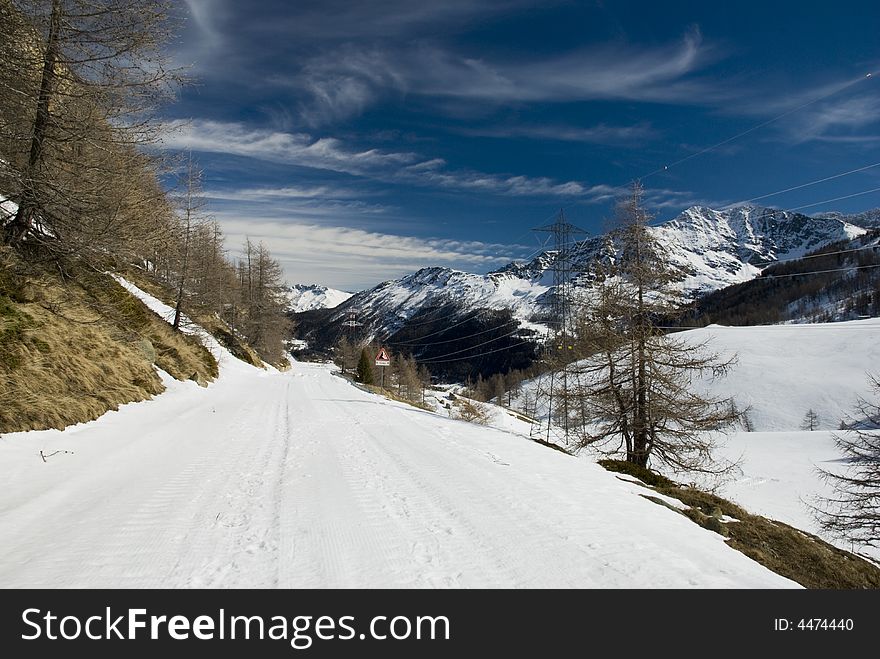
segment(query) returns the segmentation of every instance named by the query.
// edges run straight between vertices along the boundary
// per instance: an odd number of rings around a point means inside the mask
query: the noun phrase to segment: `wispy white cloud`
[[[223,68],[229,71],[229,60],[233,53],[228,47],[228,37],[224,26],[229,17],[231,8],[228,0],[185,0],[173,9],[174,14],[181,19],[183,29],[180,40],[173,46],[172,57],[177,66],[192,67],[200,76],[211,69],[213,65],[223,64]]]
[[[435,95],[477,98],[493,102],[518,101],[566,101],[608,99],[650,100],[655,101],[680,100],[683,93],[696,91],[698,86],[685,83],[681,78],[695,71],[707,61],[709,53],[698,30],[693,29],[677,44],[655,48],[641,48],[625,45],[613,45],[588,48],[549,58],[506,62],[492,62],[483,58],[467,58],[433,47],[421,47],[408,79],[422,93]]]
[[[405,183],[436,188],[479,191],[498,195],[517,196],[589,197],[604,192],[605,186],[591,186],[575,181],[558,181],[545,177],[532,177],[520,175],[507,175],[450,169],[444,159],[426,158],[412,152],[399,152],[376,149],[359,150],[349,147],[336,137],[313,138],[306,134],[248,128],[242,124],[211,121],[169,122],[169,133],[165,140],[165,148],[203,152],[229,154],[352,175],[392,183]]]
[[[449,98],[495,106],[506,103],[565,102],[592,100],[627,100],[669,103],[702,104],[731,96],[731,92],[714,83],[694,78],[693,74],[717,57],[717,50],[705,44],[698,29],[693,28],[676,44],[650,48],[621,44],[598,46],[549,57],[501,61],[463,55],[426,42],[390,48],[351,46],[315,55],[287,82],[307,94],[310,100],[303,104],[303,113],[310,121],[333,120],[357,114],[368,105],[389,93]]]
[[[600,124],[588,127],[581,127],[549,124],[545,125],[494,125],[478,127],[470,127],[458,129],[461,134],[475,136],[504,138],[520,138],[576,142],[611,145],[633,145],[656,138],[657,133],[649,123],[643,123],[626,126],[619,126]]]
[[[794,142],[820,141],[854,143],[866,142],[875,143],[878,139],[877,131],[880,126],[880,94],[864,94],[841,99],[832,99],[803,110],[782,125],[787,136]],[[866,133],[868,128],[873,129]]]
[[[175,120],[167,123],[167,134],[164,140],[165,148],[237,155],[270,161],[360,175],[372,171],[415,162],[419,158],[415,153],[382,151],[377,149],[357,150],[348,149],[337,139],[331,137],[313,138],[307,134],[249,128],[241,123],[198,120],[192,121]]]
[[[398,277],[422,267],[439,265],[467,269],[489,269],[509,262],[522,250],[515,246],[466,241],[416,238],[345,227],[286,221],[270,217],[243,216],[233,212],[221,212],[216,215],[232,245],[241,244],[247,236],[252,240],[265,242],[273,254],[281,263],[289,282],[309,282],[317,280],[321,283],[346,290],[356,290],[374,285],[378,281]]]
[[[704,206],[712,208],[718,208],[725,207],[730,202],[710,199],[690,191],[650,187],[646,189],[644,198],[646,207],[658,213],[669,211],[677,212],[692,206]]]
[[[235,189],[214,189],[206,191],[204,195],[215,199],[276,202],[280,200],[305,201],[316,199],[331,199],[336,200],[358,198],[363,196],[363,192],[345,188],[327,185],[298,186],[292,185],[285,185],[280,187],[270,187],[266,186]]]

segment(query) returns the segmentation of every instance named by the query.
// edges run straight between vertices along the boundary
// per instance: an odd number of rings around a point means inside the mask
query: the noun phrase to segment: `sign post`
[[[384,381],[385,367],[391,365],[390,357],[387,351],[384,347],[381,347],[376,357],[375,361],[375,365],[382,367],[381,376],[381,387],[384,391]]]

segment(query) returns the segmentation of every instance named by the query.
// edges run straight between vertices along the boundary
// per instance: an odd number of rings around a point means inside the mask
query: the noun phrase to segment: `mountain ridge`
[[[863,235],[867,230],[835,214],[812,217],[799,213],[751,205],[744,205],[720,210],[695,205],[673,219],[649,228],[675,274],[676,284],[687,299],[695,299],[713,291],[756,278],[763,268],[783,259],[796,258],[825,245]],[[437,266],[424,268],[398,279],[385,281],[367,290],[356,293],[333,309],[325,321],[331,325],[342,323],[351,311],[356,313],[363,339],[391,336],[414,317],[432,309],[444,308],[452,320],[474,309],[509,310],[522,326],[541,331],[541,318],[552,295],[552,266],[557,253],[547,249],[528,261],[515,261],[483,275]],[[598,260],[613,256],[615,249],[607,233],[581,241],[572,259],[573,285],[583,288],[589,288],[591,266]],[[864,214],[880,217],[880,210]]]
[[[334,289],[318,284],[289,284],[282,287],[282,292],[287,300],[287,308],[292,313],[300,313],[317,309],[333,308],[338,306],[350,298],[353,294],[349,292]]]

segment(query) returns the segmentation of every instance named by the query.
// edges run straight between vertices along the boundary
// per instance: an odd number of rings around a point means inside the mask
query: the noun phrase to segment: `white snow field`
[[[496,587],[733,588],[798,587],[728,547],[723,538],[637,495],[644,489],[623,481],[590,462],[573,458],[509,433],[449,419],[362,391],[333,374],[332,366],[296,363],[288,373],[253,368],[224,355],[219,380],[205,388],[167,378],[168,390],[151,401],[127,405],[96,420],[64,430],[6,434],[0,441],[0,587]],[[41,460],[40,452],[69,451]]]
[[[821,478],[818,469],[840,472],[845,468],[833,437],[841,421],[849,419],[859,398],[877,402],[868,379],[869,374],[880,375],[880,318],[846,322],[745,327],[712,326],[675,335],[696,345],[709,340],[708,349],[725,357],[737,356],[737,362],[726,377],[703,383],[714,396],[735,398],[739,410],[747,410],[754,432],[735,431],[723,440],[718,457],[740,461],[740,470],[722,480],[717,493],[744,506],[750,512],[775,519],[820,536],[836,545],[880,559],[880,550],[856,546],[822,534],[810,508],[834,493],[832,487]],[[801,429],[806,413],[812,408],[818,415],[818,429],[813,432]],[[497,414],[489,424],[519,425],[527,434],[529,426]],[[720,485],[717,481],[697,479],[703,487]],[[670,473],[678,481],[688,477]],[[594,457],[588,452],[582,453],[587,460]],[[527,382],[526,389],[536,386]]]
[[[710,388],[715,395],[735,398],[740,409],[751,408],[749,414],[755,432],[799,430],[808,410],[813,409],[819,416],[818,429],[837,430],[841,421],[851,414],[859,397],[874,399],[868,379],[870,372],[880,376],[880,318],[863,320],[817,324],[798,324],[746,327],[713,326],[676,335],[696,343],[709,339],[709,348],[726,356],[737,355],[737,362],[727,377],[714,381]]]
[[[834,544],[880,559],[880,550],[855,546],[822,533],[810,509],[822,498],[834,495],[832,487],[820,477],[819,469],[841,472],[845,469],[833,437],[842,420],[850,420],[858,398],[877,401],[868,379],[869,374],[880,375],[880,318],[847,322],[749,327],[711,327],[681,334],[697,342],[710,337],[712,348],[726,355],[737,354],[738,362],[728,377],[712,382],[711,389],[715,395],[734,396],[740,409],[750,408],[749,414],[755,432],[737,432],[729,437],[721,453],[729,459],[741,458],[740,472],[721,486],[719,493],[742,504],[751,512],[779,520],[821,536]],[[818,414],[818,430],[802,430],[803,419],[810,408]]]

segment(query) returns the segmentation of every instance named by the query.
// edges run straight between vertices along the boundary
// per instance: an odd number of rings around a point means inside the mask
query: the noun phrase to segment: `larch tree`
[[[195,168],[190,155],[184,179],[184,187],[181,211],[178,226],[177,244],[179,251],[176,267],[178,281],[176,287],[175,310],[172,326],[175,330],[179,330],[184,303],[192,276],[194,247],[198,227],[206,221],[202,214],[204,202],[201,192],[201,171]]]
[[[810,408],[805,415],[801,425],[802,429],[810,431],[814,431],[818,428],[819,418],[818,414],[811,408]]]
[[[150,158],[139,148],[157,141],[160,125],[154,110],[172,95],[182,76],[168,65],[165,47],[172,35],[171,2],[163,0],[0,0],[4,26],[0,26],[4,61],[0,75],[9,112],[0,127],[6,148],[4,192],[17,203],[17,211],[3,225],[3,238],[7,244],[18,245],[29,236],[58,250],[77,252],[103,246],[122,231],[147,241],[136,221],[151,217],[143,209],[158,205],[161,190],[149,183],[154,171]]]
[[[245,245],[245,258],[240,263],[241,274],[242,318],[240,322],[240,330],[251,345],[268,361],[275,363],[284,358],[281,350],[282,340],[288,336],[291,324],[286,315],[286,304],[282,290],[284,273],[282,267],[278,261],[272,258],[267,246],[262,242],[255,245],[248,239]]]
[[[346,370],[355,370],[358,353],[357,346],[350,341],[346,336],[341,336],[334,349],[335,360],[342,370],[342,374],[346,374]]]
[[[643,207],[643,189],[635,182],[630,195],[617,206],[617,227],[612,233],[617,253],[611,262],[599,268],[591,299],[585,303],[576,321],[579,352],[586,357],[568,366],[568,389],[565,393],[577,447],[591,446],[611,452],[625,451],[626,460],[643,467],[660,462],[677,471],[720,472],[732,466],[716,460],[713,454],[717,434],[739,419],[730,400],[709,396],[700,385],[704,380],[725,375],[734,359],[722,359],[705,344],[682,340],[668,333],[658,324],[679,306],[680,300],[673,285],[673,278],[649,230],[650,217]]]
[[[812,510],[822,529],[836,537],[860,544],[873,547],[880,546],[880,401],[880,379],[871,376],[870,383],[877,400],[871,401],[860,397],[851,419],[845,424],[847,429],[835,435],[835,442],[845,461],[842,470],[820,470],[820,474],[833,487],[833,494],[825,498],[820,498]]]

